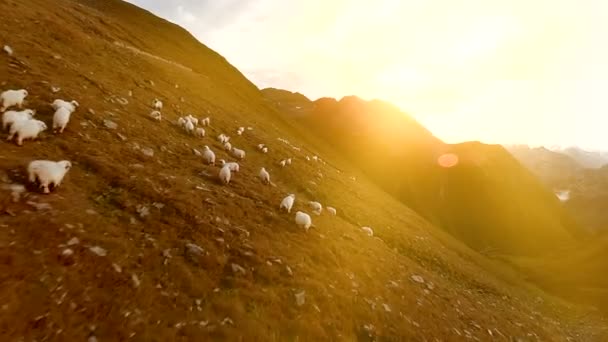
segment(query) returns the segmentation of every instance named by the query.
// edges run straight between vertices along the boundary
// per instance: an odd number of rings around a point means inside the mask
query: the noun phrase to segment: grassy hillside
[[[443,143],[413,119],[395,107],[380,101],[366,101],[353,97],[345,97],[339,101],[328,98],[320,99],[312,103],[312,108],[308,115],[293,119],[327,141],[384,189],[432,222],[443,228],[477,250],[514,254],[540,254],[548,252],[560,245],[567,245],[574,242],[573,235],[578,235],[581,230],[569,217],[553,194],[501,146],[490,146],[478,143],[451,145]],[[303,109],[307,104],[297,103],[298,98],[273,90],[267,97],[285,113],[292,113],[294,104]],[[459,158],[459,164],[451,168],[442,168],[437,160],[446,153],[456,154]],[[263,90],[264,95],[270,90]]]
[[[28,88],[27,108],[38,109],[37,117],[49,124],[53,114],[49,104],[55,98],[76,99],[80,104],[63,136],[45,132],[37,142],[26,142],[23,148],[3,141],[0,163],[0,341],[84,341],[166,341],[237,340],[243,341],[400,340],[482,340],[601,341],[607,339],[603,318],[594,308],[575,305],[547,296],[510,269],[488,261],[388,195],[327,147],[327,142],[286,121],[236,69],[179,28],[121,1],[11,0],[0,2],[0,12],[12,14],[0,20],[0,40],[14,49],[14,56],[0,55],[1,89]],[[231,160],[213,137],[223,132],[231,135],[233,144],[248,153],[229,187],[217,182],[218,167],[205,165],[192,151],[208,144],[220,158]],[[26,180],[25,167],[32,159],[71,159],[73,166],[59,189],[49,195],[41,195]],[[338,216],[313,216],[315,226],[308,233],[294,227],[293,216],[278,212],[278,204],[287,193],[297,194],[295,210],[306,210],[305,201],[314,199],[337,208]],[[205,138],[188,136],[174,124],[184,112],[213,120]],[[148,119],[154,97],[166,102],[161,123]],[[262,165],[268,168],[275,186],[263,186],[255,176]],[[291,168],[280,169],[276,163],[287,156],[295,158]],[[319,154],[327,163],[306,163],[305,155]],[[370,238],[360,231],[362,224],[372,226],[376,235]],[[268,154],[257,153],[255,147],[261,141],[271,148]],[[253,127],[242,136],[234,134],[238,126]],[[25,184],[26,191],[14,196],[12,189]]]

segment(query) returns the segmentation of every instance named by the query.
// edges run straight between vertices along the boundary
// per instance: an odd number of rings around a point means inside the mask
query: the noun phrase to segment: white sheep
[[[280,209],[285,209],[289,214],[295,200],[295,194],[289,194],[288,196],[283,199],[280,205]]]
[[[185,128],[185,125],[187,121],[184,117],[179,117],[177,123],[178,126],[184,128]]]
[[[307,214],[303,212],[299,211],[297,211],[295,215],[295,222],[298,227],[301,227],[305,229],[305,231],[309,231],[307,230],[312,226],[312,222],[311,217]]]
[[[245,130],[244,127],[239,127],[237,130],[237,135],[242,135],[242,134],[244,131]]]
[[[209,126],[210,124],[210,118],[208,117],[201,119],[201,125],[204,126]]]
[[[306,156],[306,160],[309,161],[311,160],[309,156]]]
[[[192,134],[193,133],[195,128],[193,122],[189,120],[186,120],[186,122],[184,126],[184,128],[188,134]]]
[[[229,142],[225,142],[223,145],[224,150],[227,151],[231,151],[232,147],[231,143]]]
[[[317,157],[316,155],[311,158],[316,162],[318,161],[318,155]]]
[[[268,153],[268,149],[269,148],[266,147],[262,148],[262,153],[264,153],[264,154]]]
[[[260,180],[261,178],[262,183],[269,185],[270,183],[270,175],[267,170],[263,167],[260,169],[259,176]]]
[[[153,102],[153,107],[157,110],[162,110],[163,106],[163,104],[159,99],[155,98]]]
[[[21,109],[24,101],[24,100],[28,95],[28,91],[24,89],[18,90],[9,90],[5,91],[0,94],[0,101],[2,105],[0,109],[1,112],[5,111],[8,107],[16,106]]]
[[[2,126],[3,130],[9,129],[11,125],[18,121],[27,120],[32,119],[35,114],[35,110],[27,109],[22,111],[7,111],[3,113],[2,120]]]
[[[287,160],[286,158],[286,163],[287,165],[291,165],[292,161],[291,157],[290,159],[289,157]]]
[[[157,121],[161,121],[162,119],[162,115],[160,111],[156,110],[153,110],[149,115],[151,118]],[[179,120],[178,121],[179,123]]]
[[[62,134],[69,121],[72,112],[68,108],[64,107],[59,107],[55,112],[53,118],[53,130],[56,134],[57,131]]]
[[[281,167],[285,167],[286,165],[286,160],[281,160],[279,163],[279,164]]]
[[[372,228],[365,226],[360,228],[368,235],[368,236],[373,237],[374,234]]]
[[[246,154],[245,151],[237,148],[232,147],[232,155],[236,158],[240,159],[244,159]]]
[[[234,162],[228,162],[230,163],[226,163],[223,165],[229,167],[232,172],[239,172],[240,168],[240,165],[238,163]]]
[[[323,207],[322,207],[321,203],[314,201],[309,201],[309,205],[312,209],[314,214],[315,213],[316,215],[320,215],[322,211]]]
[[[262,144],[258,144],[257,146],[258,150],[262,151],[261,150],[265,147],[265,145],[261,143]]]
[[[215,165],[215,153],[206,145],[205,144],[203,154],[203,158],[207,164]]]
[[[65,160],[56,162],[45,160],[36,160],[29,163],[27,170],[28,172],[29,181],[32,183],[39,182],[39,188],[43,188],[43,193],[50,193],[49,186],[52,185],[56,188],[59,187],[65,175],[72,166],[70,161]]]
[[[227,166],[225,166],[220,169],[219,176],[220,181],[224,184],[228,184],[230,182],[231,176],[231,171],[229,167]]]
[[[337,213],[336,209],[332,207],[326,206],[326,211],[330,213],[330,214],[334,216],[338,214]]]
[[[204,128],[200,127],[197,127],[195,131],[195,136],[200,137],[204,137],[206,132],[205,132]]]
[[[199,121],[198,119],[191,115],[188,115],[186,118],[190,120],[193,124],[193,125],[197,126]]]
[[[58,109],[63,107],[68,109],[71,111],[69,112],[74,112],[79,105],[79,103],[78,102],[74,100],[69,102],[61,99],[56,99],[51,105],[54,110],[58,110]]]
[[[223,134],[218,135],[217,140],[221,143],[223,144],[229,142],[230,138],[230,137],[225,135],[225,134],[221,133]]]
[[[6,141],[11,141],[16,134],[17,140],[17,145],[22,146],[23,140],[30,139],[35,139],[38,137],[39,133],[47,129],[46,124],[42,121],[30,119],[31,120],[25,120],[19,121],[13,124],[10,129],[9,135]]]

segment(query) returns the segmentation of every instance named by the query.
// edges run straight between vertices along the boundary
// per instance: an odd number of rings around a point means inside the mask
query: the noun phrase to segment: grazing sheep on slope
[[[16,134],[17,140],[17,145],[22,146],[23,140],[30,139],[36,139],[39,133],[47,129],[46,124],[42,121],[30,119],[31,120],[25,120],[19,121],[13,124],[10,129],[9,135],[6,141],[11,141]]]
[[[262,183],[269,185],[270,183],[270,176],[269,174],[263,166],[260,170],[259,175],[260,180],[261,178]]]
[[[205,118],[201,120],[201,125],[204,126],[209,126],[210,124],[210,118],[208,117]]]
[[[206,145],[205,144],[203,154],[203,158],[207,164],[215,165],[215,155],[213,151]]]
[[[327,206],[326,208],[325,208],[327,212],[328,212],[332,215],[337,215],[337,212],[335,208]]]
[[[51,105],[54,110],[58,110],[58,109],[63,107],[68,109],[71,111],[69,112],[74,112],[79,105],[80,104],[76,101],[68,101],[70,102],[60,99],[56,99]]]
[[[311,227],[312,223],[311,217],[307,214],[303,212],[299,211],[297,211],[295,215],[295,221],[296,225],[303,228],[304,228],[306,232]]]
[[[285,209],[289,214],[295,200],[295,195],[293,194],[289,194],[288,196],[283,199],[280,205],[280,209]]]
[[[263,147],[262,149],[262,153],[266,154],[267,152],[268,154],[268,148],[267,147]]]
[[[162,119],[162,115],[160,111],[156,110],[153,110],[149,115],[151,118],[157,121],[161,121]]]
[[[18,109],[22,107],[24,100],[28,95],[28,91],[24,89],[18,90],[9,90],[5,91],[0,94],[0,101],[2,104],[0,111],[4,111],[8,108],[14,106],[18,106]]]
[[[161,111],[163,107],[163,103],[158,99],[154,99],[153,103],[153,107],[157,110]]]
[[[322,211],[322,207],[321,203],[314,201],[310,201],[309,204],[313,211],[316,215],[320,215]]]
[[[186,120],[186,122],[184,126],[184,130],[185,129],[187,133],[192,134],[194,131],[194,125],[191,120]]]
[[[231,151],[232,147],[231,143],[229,142],[225,142],[223,145],[225,151]]]
[[[244,159],[246,154],[245,151],[237,148],[232,148],[232,155],[236,158],[240,159]]]
[[[195,136],[202,137],[206,136],[205,135],[205,130],[201,127],[197,127],[195,131]]]
[[[7,111],[3,113],[2,120],[2,127],[4,131],[10,128],[10,126],[19,121],[28,120],[32,119],[35,114],[35,110],[27,109],[22,111]]]
[[[219,176],[220,181],[224,184],[228,184],[230,181],[231,175],[231,171],[229,167],[225,166],[220,169]]]
[[[72,112],[67,108],[65,107],[59,107],[54,114],[53,119],[53,130],[56,134],[57,131],[62,134],[69,121]]]
[[[224,166],[228,167],[233,172],[239,172],[240,166],[238,163],[234,162],[228,162],[230,163],[225,163]]]
[[[56,188],[59,187],[65,175],[71,167],[71,162],[66,160],[57,162],[45,160],[36,160],[29,163],[28,168],[28,173],[29,181],[34,183],[38,180],[39,188],[42,188],[44,193],[50,193],[49,186],[52,185]]]

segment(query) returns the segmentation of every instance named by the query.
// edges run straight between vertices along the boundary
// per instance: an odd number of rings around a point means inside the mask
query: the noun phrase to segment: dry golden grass
[[[605,340],[604,323],[594,309],[569,305],[549,297],[542,303],[533,300],[542,293],[524,283],[517,273],[482,258],[367,181],[321,142],[283,120],[252,85],[214,53],[186,38],[181,30],[119,1],[9,0],[0,4],[1,11],[12,15],[0,21],[0,38],[15,49],[14,57],[0,56],[1,89],[28,88],[28,107],[38,109],[38,116],[48,123],[53,115],[48,103],[56,97],[78,100],[81,104],[63,135],[43,134],[40,140],[20,147],[3,142],[0,158],[3,183],[25,183],[24,167],[31,159],[70,159],[74,165],[60,188],[50,195],[39,195],[30,187],[26,197],[15,203],[0,189],[0,339],[4,341],[54,340],[81,341],[93,335],[101,341],[239,340],[243,341],[400,340],[456,340],[475,339],[565,341],[569,336],[579,341]],[[234,145],[249,153],[229,186],[221,186],[215,178],[219,168],[205,165],[191,151],[209,144],[221,158],[230,159],[213,138],[221,132],[230,134]],[[305,200],[317,199],[338,209],[338,216],[313,216],[316,227],[306,233],[295,228],[292,216],[278,212],[279,201],[288,193],[297,193],[295,210],[304,210]],[[205,139],[187,136],[171,122],[184,113],[213,118]],[[154,97],[166,102],[161,124],[147,118]],[[260,166],[266,166],[276,187],[263,186],[255,176]],[[143,51],[190,68],[195,72],[115,44],[118,40]],[[287,155],[294,157],[294,166],[282,170],[275,164]],[[319,154],[331,163],[305,163],[304,155]],[[371,225],[377,237],[369,238],[359,230],[360,225]],[[299,153],[276,139],[280,136],[303,148]],[[254,147],[262,141],[270,147],[269,155],[258,153]],[[187,243],[199,245],[205,252],[199,255],[188,252]],[[53,209],[38,211],[27,203],[48,203]],[[255,128],[240,137],[233,133],[241,125]],[[305,290],[305,305],[296,306],[295,294]],[[154,157],[145,157],[135,146],[154,149]],[[89,250],[95,245],[104,248],[108,254],[100,257]],[[104,128],[104,119],[118,123],[118,130]],[[141,217],[137,210],[143,205],[149,207],[149,216]],[[111,101],[112,96],[127,98],[127,106]],[[424,278],[425,285],[412,281],[413,274]],[[67,258],[60,254],[69,247],[74,255]],[[51,85],[63,88],[57,95],[50,92]],[[232,264],[239,264],[246,272],[234,272]],[[75,236],[80,244],[65,246]]]

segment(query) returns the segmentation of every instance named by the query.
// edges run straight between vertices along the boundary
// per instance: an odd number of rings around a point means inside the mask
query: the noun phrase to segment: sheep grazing
[[[19,121],[29,120],[32,119],[35,114],[35,110],[27,109],[22,111],[7,111],[3,113],[2,120],[2,126],[3,130],[7,130],[14,124]]]
[[[299,211],[297,211],[295,215],[295,222],[298,227],[304,228],[306,232],[311,227],[312,223],[311,217],[307,214],[303,212]]]
[[[318,161],[318,155],[317,157],[316,155],[311,158],[316,162]]]
[[[153,107],[157,110],[162,110],[163,106],[163,104],[159,99],[155,98],[153,102]]]
[[[281,160],[279,163],[279,164],[281,167],[285,167],[286,165],[286,160]]]
[[[204,161],[208,164],[215,165],[215,153],[206,145],[204,146],[203,157]]]
[[[193,122],[189,120],[186,120],[186,122],[184,126],[184,128],[188,134],[192,134],[193,133],[195,128]]]
[[[261,150],[259,151],[264,150],[262,149],[266,146],[263,144],[258,144],[257,146],[258,150]]]
[[[227,151],[231,151],[232,147],[231,143],[229,142],[225,142],[223,145],[224,150]]]
[[[290,159],[289,157],[287,160],[286,158],[286,163],[287,165],[291,165],[292,161],[291,157]]]
[[[259,178],[260,178],[263,184],[270,185],[270,175],[267,170],[263,167],[260,170],[259,174]]]
[[[79,103],[76,101],[68,101],[70,102],[60,99],[56,99],[51,105],[54,110],[58,110],[60,108],[64,108],[69,109],[71,113],[75,111],[78,106],[79,108]]]
[[[311,160],[309,156],[306,156],[306,160],[309,161]]]
[[[193,123],[193,125],[197,126],[199,121],[199,120],[191,115],[187,115],[189,116],[186,116],[186,120],[187,119]]]
[[[160,111],[156,110],[153,110],[149,115],[152,119],[160,122],[162,119],[162,115]]]
[[[229,167],[227,166],[225,166],[220,169],[219,176],[220,181],[224,184],[228,184],[230,182],[231,176],[231,171]]]
[[[36,160],[29,163],[27,170],[28,172],[29,181],[32,183],[39,182],[39,188],[42,188],[44,193],[48,194],[50,191],[49,186],[53,185],[54,190],[59,187],[65,175],[71,167],[71,162],[66,160],[57,162],[45,160]]]
[[[220,134],[219,136],[218,134],[217,140],[221,143],[223,144],[229,142],[230,138],[231,137],[224,135],[226,134]]]
[[[283,199],[280,205],[280,210],[285,209],[289,214],[295,200],[295,195],[293,194],[289,194],[288,196]]]
[[[18,146],[22,146],[23,140],[30,139],[35,139],[38,137],[39,133],[47,129],[46,124],[42,121],[30,119],[31,120],[24,120],[16,122],[11,126],[9,134],[7,141],[11,141],[16,136]]]
[[[372,228],[365,226],[360,228],[368,235],[368,236],[373,237],[374,234]]]
[[[197,127],[195,131],[195,136],[200,137],[204,137],[206,132],[205,132],[204,128],[200,127]]]
[[[232,148],[232,154],[235,158],[242,159],[240,160],[244,159],[246,154],[245,151],[242,150],[237,148]]]
[[[337,212],[335,208],[327,206],[326,208],[325,208],[327,212],[334,216],[337,215]]]
[[[208,117],[201,119],[201,125],[204,126],[209,126],[210,124],[210,118]]]
[[[243,131],[244,133],[245,128],[243,127],[239,127],[237,130],[237,135],[242,135]]]
[[[9,90],[5,91],[0,94],[0,101],[2,104],[0,111],[3,112],[9,107],[16,106],[21,109],[25,98],[28,96],[28,91],[24,89],[18,90]]]
[[[53,118],[53,132],[58,133],[63,133],[63,132],[69,121],[70,120],[71,112],[68,108],[64,107],[61,107],[55,111]]]
[[[229,167],[232,172],[239,172],[240,168],[240,165],[238,163],[234,162],[228,162],[230,163],[225,163],[224,166]]]
[[[266,147],[262,148],[262,153],[264,153],[264,154],[268,153],[268,149],[269,148]]]
[[[316,215],[320,215],[322,211],[323,207],[322,207],[321,203],[314,201],[309,201],[309,205],[312,209],[314,214],[315,213]]]
[[[179,117],[177,121],[177,125],[180,127],[184,128],[187,121],[184,117]]]

